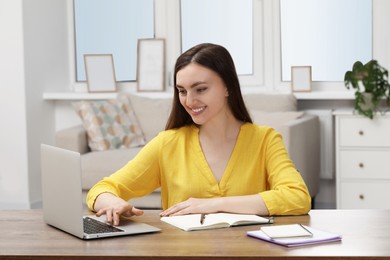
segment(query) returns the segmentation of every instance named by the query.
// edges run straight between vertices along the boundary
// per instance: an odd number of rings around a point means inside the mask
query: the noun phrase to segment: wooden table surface
[[[324,259],[328,258],[341,259],[359,258],[366,259],[390,258],[390,210],[312,210],[308,215],[275,217],[275,224],[299,223],[327,231],[342,234],[342,241],[296,248],[288,248],[266,242],[246,236],[246,231],[259,229],[260,225],[235,227],[201,231],[186,232],[164,223],[159,220],[159,211],[146,211],[143,216],[134,218],[138,221],[150,224],[163,229],[159,233],[101,239],[85,241],[56,229],[44,223],[41,210],[24,210],[0,211],[0,259],[30,259],[45,258],[66,259],[78,257],[97,259],[99,257],[106,259],[116,258],[137,259],[143,258],[152,259],[223,259],[278,259],[284,257],[291,259],[316,259],[320,256]]]

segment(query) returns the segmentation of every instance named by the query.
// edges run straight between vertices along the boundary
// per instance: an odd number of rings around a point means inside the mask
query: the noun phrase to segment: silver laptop
[[[93,239],[97,238],[138,234],[156,232],[160,231],[160,229],[144,223],[137,222],[135,217],[131,220],[121,220],[120,226],[114,227],[105,222],[105,215],[99,218],[92,214],[86,216],[82,213],[88,212],[83,208],[82,197],[81,168],[81,159],[79,153],[48,145],[42,144],[41,150],[42,189],[44,221],[48,224],[82,239]]]

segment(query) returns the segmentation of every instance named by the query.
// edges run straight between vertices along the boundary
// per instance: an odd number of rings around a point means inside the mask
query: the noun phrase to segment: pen
[[[200,224],[203,225],[206,215],[207,214],[202,213],[200,216]]]
[[[304,230],[308,232],[310,237],[314,236],[313,235],[312,232],[311,232],[305,227],[301,224],[299,224]]]

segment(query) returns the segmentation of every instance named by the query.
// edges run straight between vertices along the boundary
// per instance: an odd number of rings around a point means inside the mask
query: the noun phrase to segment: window
[[[136,79],[137,47],[137,40],[140,38],[154,38],[154,7],[153,0],[74,0],[76,67],[76,81],[86,81],[83,54],[113,54],[116,77],[117,81],[133,81]]]
[[[252,36],[253,32],[252,0],[181,0],[181,40],[182,52],[197,44],[207,42],[219,44],[227,48],[234,60],[238,75],[250,75],[254,73],[253,62],[253,40]]]
[[[312,65],[312,77],[313,81],[343,81],[345,71],[350,69],[355,61],[359,60],[364,63],[372,59],[372,0],[367,0],[280,0],[281,34],[282,70],[282,81],[289,81],[291,78],[291,66]]]

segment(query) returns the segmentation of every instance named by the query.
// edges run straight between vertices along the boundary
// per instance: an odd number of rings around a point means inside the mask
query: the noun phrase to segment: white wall
[[[51,0],[23,0],[23,15],[24,35],[25,83],[26,94],[27,130],[29,178],[29,201],[33,206],[41,202],[40,156],[39,149],[41,143],[54,143],[53,137],[54,125],[53,109],[51,103],[42,102],[42,93],[46,90],[54,90],[69,86],[68,46],[67,35],[68,32],[67,23],[66,1],[60,0],[53,1]]]
[[[386,0],[373,0],[373,58],[378,60],[381,65],[390,70],[390,33],[388,25],[390,24],[390,18],[389,14],[390,10],[390,1]]]
[[[42,100],[42,95],[45,90],[63,89],[63,86],[69,86],[67,24],[66,1],[58,0],[54,1],[48,0],[1,0],[0,5],[0,30],[1,34],[0,47],[0,94],[0,116],[2,123],[0,138],[0,209],[9,208],[29,208],[39,206],[41,202],[40,155],[40,143],[53,143],[54,121],[54,113],[52,104]]]
[[[0,94],[0,119],[1,117],[0,139],[0,208],[25,208],[29,206],[28,199],[28,159],[26,110],[26,106],[24,57],[22,7],[22,0],[8,0],[6,1],[0,1]]]

